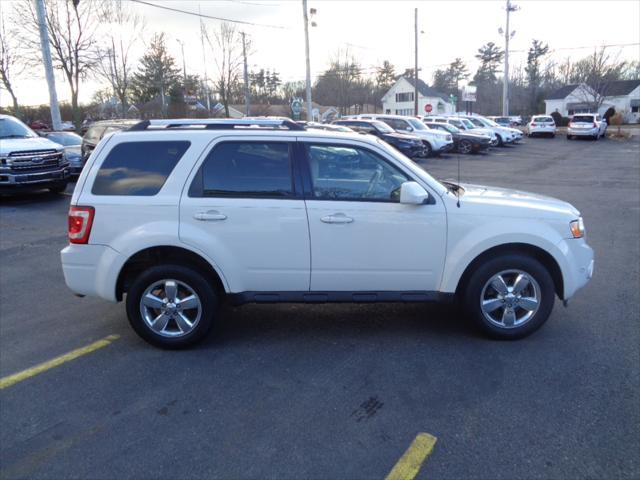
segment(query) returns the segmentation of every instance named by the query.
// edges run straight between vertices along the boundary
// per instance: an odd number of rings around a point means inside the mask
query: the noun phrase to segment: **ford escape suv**
[[[96,296],[114,302],[126,299],[126,313],[135,332],[152,344],[167,348],[187,347],[205,336],[216,319],[220,302],[416,302],[455,300],[462,303],[471,318],[491,336],[511,339],[526,336],[541,326],[552,312],[555,296],[567,302],[591,278],[594,265],[592,249],[586,244],[584,224],[579,212],[568,203],[548,197],[503,189],[438,181],[380,138],[353,133],[309,131],[287,119],[206,120],[150,120],[104,138],[89,158],[73,193],[68,220],[69,245],[60,253],[66,283],[75,294]]]

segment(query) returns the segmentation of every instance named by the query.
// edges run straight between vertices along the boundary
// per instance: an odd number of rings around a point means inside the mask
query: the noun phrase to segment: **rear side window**
[[[252,198],[285,198],[294,196],[291,155],[289,142],[225,142],[216,146],[205,160],[190,190],[190,196]]]
[[[99,195],[152,196],[158,193],[178,162],[191,144],[187,141],[159,141],[157,142],[127,142],[116,145],[109,153],[101,165],[92,188],[92,194]]]

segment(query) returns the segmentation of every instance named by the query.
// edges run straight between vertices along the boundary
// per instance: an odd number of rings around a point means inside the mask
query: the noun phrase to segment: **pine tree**
[[[154,35],[145,55],[141,58],[138,70],[134,75],[132,83],[132,97],[136,103],[145,103],[164,95],[166,99],[180,84],[180,72],[175,63],[175,59],[167,52],[165,41],[164,33]]]

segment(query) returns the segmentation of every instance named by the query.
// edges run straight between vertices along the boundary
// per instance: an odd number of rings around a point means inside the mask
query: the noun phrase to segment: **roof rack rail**
[[[237,127],[268,127],[274,129],[279,129],[283,128],[298,131],[305,130],[304,126],[298,124],[287,118],[271,117],[265,118],[222,119],[175,119],[145,120],[138,123],[129,128],[129,131],[139,131],[163,129],[168,129],[203,128],[209,130],[218,130],[233,129]]]

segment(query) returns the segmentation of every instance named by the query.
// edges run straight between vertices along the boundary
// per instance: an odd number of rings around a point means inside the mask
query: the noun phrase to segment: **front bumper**
[[[11,172],[0,172],[0,187],[6,188],[35,187],[45,186],[49,184],[58,184],[68,180],[70,175],[70,166],[67,164],[54,170],[50,170],[30,173],[28,172],[21,173]]]
[[[564,255],[567,263],[565,268],[563,268],[563,281],[564,285],[563,292],[563,300],[568,300],[580,289],[584,287],[592,277],[594,273],[594,254],[593,250],[586,242],[584,238],[578,239],[565,239],[559,242],[558,246]]]
[[[451,141],[447,142],[434,142],[433,145],[433,152],[436,153],[443,153],[451,151],[454,147],[454,143],[452,139]]]

